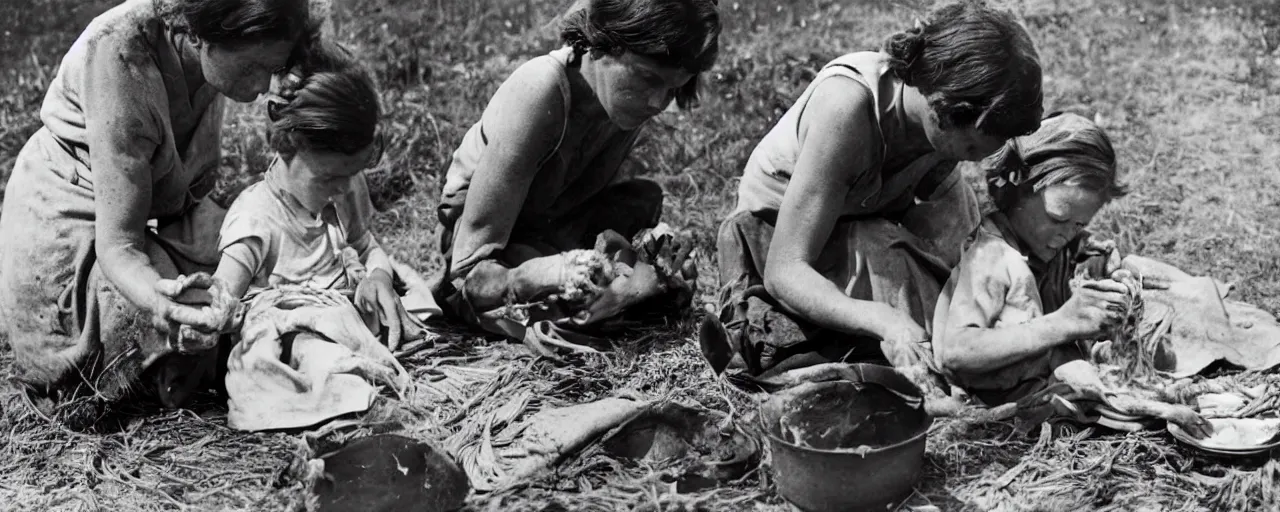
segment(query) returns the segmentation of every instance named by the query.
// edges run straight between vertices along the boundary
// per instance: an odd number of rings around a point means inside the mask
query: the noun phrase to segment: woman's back
[[[875,152],[883,167],[859,176],[849,176],[850,189],[841,212],[842,216],[856,216],[903,209],[910,204],[915,185],[931,170],[944,161],[934,152],[903,162],[891,162],[889,168],[883,166],[885,156],[892,153],[888,146],[903,138],[904,129],[901,82],[893,78],[888,68],[888,55],[876,52],[858,52],[845,55],[826,64],[795,103],[756,147],[747,163],[739,188],[737,211],[761,212],[778,210],[799,156],[801,143],[800,137],[802,117],[819,85],[832,77],[845,77],[865,87],[874,106],[877,140],[865,142],[867,149]]]

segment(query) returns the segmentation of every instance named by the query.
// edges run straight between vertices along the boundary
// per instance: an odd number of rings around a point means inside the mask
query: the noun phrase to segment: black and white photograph
[[[0,0],[0,511],[563,512],[1280,511],[1280,0]]]

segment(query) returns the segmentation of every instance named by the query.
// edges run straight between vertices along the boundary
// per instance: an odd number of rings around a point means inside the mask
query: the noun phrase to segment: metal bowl
[[[1208,420],[1215,428],[1215,435],[1207,439],[1196,439],[1175,423],[1169,422],[1166,428],[1178,440],[1205,452],[1228,456],[1243,456],[1264,453],[1280,447],[1280,418],[1258,419],[1212,418]],[[1250,433],[1249,439],[1222,440],[1228,429],[1239,429]]]
[[[810,512],[830,512],[883,509],[906,498],[921,475],[927,432],[933,420],[924,411],[921,393],[910,381],[889,367],[861,364],[853,366],[856,379],[804,384],[776,393],[762,405],[759,416],[761,427],[770,450],[774,480],[779,494],[801,509]]]

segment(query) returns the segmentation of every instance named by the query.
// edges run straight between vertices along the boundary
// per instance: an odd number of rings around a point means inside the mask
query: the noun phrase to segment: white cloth
[[[378,392],[377,384],[385,384],[400,392],[411,386],[410,376],[390,352],[365,326],[354,306],[338,292],[297,287],[270,288],[253,299],[242,330],[242,339],[229,355],[226,386],[229,397],[228,421],[232,428],[250,431],[307,427],[344,414],[368,410]]]

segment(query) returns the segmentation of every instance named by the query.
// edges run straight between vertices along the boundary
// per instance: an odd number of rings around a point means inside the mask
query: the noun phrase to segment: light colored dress
[[[929,153],[910,161],[882,161],[880,168],[851,177],[840,217],[814,268],[854,298],[886,303],[907,313],[922,326],[929,327],[936,298],[951,265],[958,259],[960,243],[979,221],[976,198],[962,180],[954,161],[946,160],[936,153]],[[777,216],[800,153],[800,119],[818,85],[835,76],[846,77],[867,88],[875,104],[879,155],[891,155],[890,149],[905,138],[907,126],[902,98],[903,84],[890,74],[885,53],[862,52],[845,55],[826,65],[790,109],[756,147],[747,164],[739,186],[736,210],[720,227],[718,247],[723,309],[745,301],[743,290],[761,286]],[[784,325],[788,316],[778,311],[750,313],[752,341],[776,347],[797,344],[796,329]],[[807,339],[816,337],[820,331],[802,320],[792,318]],[[769,308],[758,301],[752,307]]]
[[[101,173],[120,172],[114,165],[143,150],[150,166],[151,206],[147,216],[154,221],[144,249],[162,277],[210,269],[217,264],[216,235],[224,211],[211,201],[199,200],[213,188],[220,155],[219,141],[225,99],[207,83],[191,91],[179,57],[186,38],[171,31],[156,12],[154,0],[129,0],[94,19],[69,50],[49,88],[40,113],[44,126],[32,135],[16,159],[0,217],[0,326],[7,331],[14,352],[16,377],[33,385],[50,385],[72,375],[84,374],[91,382],[105,374],[120,378],[93,383],[108,397],[123,390],[140,369],[141,361],[167,346],[142,312],[117,292],[96,264],[94,178]],[[119,129],[100,129],[107,120]]]
[[[248,187],[229,208],[221,230],[219,249],[249,269],[253,277],[245,299],[267,288],[289,285],[296,285],[319,289],[354,290],[360,278],[351,275],[353,265],[366,261],[370,252],[380,246],[369,230],[373,209],[363,172],[354,176],[351,185],[341,199],[325,207],[319,215],[310,212],[277,183],[283,170],[281,162],[277,160],[262,181]],[[352,249],[351,257],[343,256],[346,248]]]
[[[993,329],[1024,323],[1060,308],[1071,296],[1069,283],[1086,252],[1088,234],[1084,233],[1068,244],[1049,262],[1038,262],[1024,250],[1000,213],[993,213],[987,217],[966,241],[960,262],[953,270],[939,297],[934,315],[932,345],[935,349],[951,342],[952,329],[967,327]],[[950,372],[938,363],[937,367],[948,380],[990,405],[1014,401],[1043,389],[1053,382],[1053,370],[1064,363],[1083,358],[1087,352],[1082,343],[1067,343],[996,370],[979,374]]]

